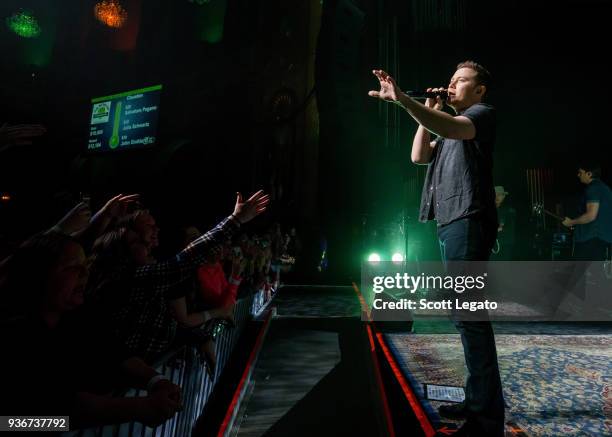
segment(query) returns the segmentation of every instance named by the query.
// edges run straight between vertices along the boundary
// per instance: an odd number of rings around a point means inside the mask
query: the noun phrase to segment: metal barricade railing
[[[260,290],[254,294],[252,306],[251,313],[254,317],[258,317],[266,308],[273,298],[279,288],[278,283],[275,283],[267,292],[265,288]]]
[[[232,329],[224,329],[215,340],[217,361],[213,380],[211,379],[193,347],[184,347],[162,359],[160,365],[156,366],[156,370],[181,387],[184,409],[163,424],[154,428],[148,427],[138,422],[133,422],[74,431],[60,434],[64,437],[178,437],[190,435],[193,427],[201,413],[227,363],[232,352],[244,328],[248,322],[266,303],[255,306],[255,301],[265,295],[265,290],[261,290],[256,293],[239,300],[236,304],[235,317],[236,327]],[[125,397],[146,396],[146,391],[132,389],[126,392]]]

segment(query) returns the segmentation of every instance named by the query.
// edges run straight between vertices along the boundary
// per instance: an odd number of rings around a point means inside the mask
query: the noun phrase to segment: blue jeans
[[[504,401],[498,365],[494,335],[490,321],[453,321],[461,337],[467,370],[466,391],[466,407],[470,429],[480,436],[504,436]],[[488,261],[497,233],[497,224],[476,218],[464,218],[438,228],[438,235],[443,262],[452,261]]]

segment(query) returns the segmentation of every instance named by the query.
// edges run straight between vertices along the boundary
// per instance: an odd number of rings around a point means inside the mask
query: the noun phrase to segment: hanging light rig
[[[127,11],[123,7],[118,0],[103,0],[94,5],[94,14],[97,20],[98,20],[105,25],[112,28],[122,28],[128,17]]]

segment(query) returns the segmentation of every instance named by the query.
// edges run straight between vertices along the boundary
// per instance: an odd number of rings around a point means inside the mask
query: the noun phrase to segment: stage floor
[[[585,326],[564,326],[527,324],[521,328],[505,326],[496,327],[496,343],[506,405],[507,435],[517,435],[519,428],[531,436],[597,436],[612,435],[612,330],[591,325]],[[442,403],[424,399],[423,383],[457,386],[463,386],[465,374],[464,359],[459,335],[446,333],[406,334],[385,334],[386,340],[437,430],[447,424],[460,425],[439,417],[436,408]]]

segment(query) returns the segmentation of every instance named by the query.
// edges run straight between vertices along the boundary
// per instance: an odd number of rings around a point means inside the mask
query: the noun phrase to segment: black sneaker
[[[463,419],[467,417],[467,412],[466,408],[465,403],[461,402],[463,403],[459,403],[448,405],[441,405],[438,409],[439,415],[442,417],[452,419]]]

